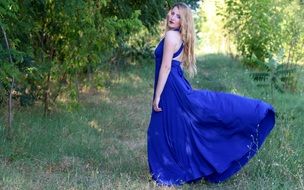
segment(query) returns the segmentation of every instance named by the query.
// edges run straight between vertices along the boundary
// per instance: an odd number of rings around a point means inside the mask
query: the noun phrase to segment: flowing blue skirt
[[[178,61],[172,61],[172,67],[160,99],[160,106],[163,111],[159,112],[152,111],[148,132],[148,160],[151,176],[158,184],[165,185],[178,185],[204,179],[210,182],[222,182],[237,172],[255,155],[274,126],[275,120],[275,114],[271,105],[258,99],[254,99],[233,94],[206,90],[196,90],[192,88],[188,81],[184,78],[183,73]]]

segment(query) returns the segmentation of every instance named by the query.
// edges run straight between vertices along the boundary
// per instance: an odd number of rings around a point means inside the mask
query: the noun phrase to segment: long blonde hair
[[[188,71],[190,75],[190,77],[193,77],[197,72],[195,55],[194,54],[195,35],[194,30],[194,23],[191,9],[184,3],[178,3],[174,4],[171,10],[175,7],[179,8],[181,18],[180,19],[181,27],[180,25],[180,30],[182,39],[184,46],[182,57],[183,65]],[[167,30],[169,30],[168,25],[167,23]],[[167,21],[168,23],[168,18]]]

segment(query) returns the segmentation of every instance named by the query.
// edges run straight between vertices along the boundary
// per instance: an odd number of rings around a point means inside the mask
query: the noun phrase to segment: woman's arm
[[[165,37],[163,55],[161,67],[159,72],[159,76],[155,94],[155,97],[153,101],[153,105],[154,111],[158,111],[156,112],[162,111],[162,110],[159,106],[160,97],[161,95],[167,80],[169,74],[171,69],[171,64],[176,44],[176,35],[174,31],[167,31]]]

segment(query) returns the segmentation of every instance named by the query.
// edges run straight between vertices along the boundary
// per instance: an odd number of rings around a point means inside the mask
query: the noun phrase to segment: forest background
[[[0,7],[0,114],[0,188],[10,189],[166,189],[157,186],[151,181],[146,160],[146,132],[149,121],[154,72],[153,51],[164,31],[164,19],[168,10],[176,2],[173,0],[133,1],[119,0],[72,0],[68,1],[50,0],[0,0]],[[304,143],[302,139],[304,135],[304,105],[304,0],[272,0],[254,1],[232,0],[214,0],[206,1],[188,0],[195,17],[197,41],[196,48],[199,73],[193,78],[189,79],[193,87],[235,93],[261,99],[271,103],[276,108],[276,126],[265,144],[265,148],[237,175],[227,182],[219,184],[209,184],[205,181],[180,187],[186,189],[198,188],[209,189],[304,189]]]

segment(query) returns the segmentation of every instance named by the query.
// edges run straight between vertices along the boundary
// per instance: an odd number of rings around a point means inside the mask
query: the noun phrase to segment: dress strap
[[[179,56],[183,49],[184,45],[183,43],[182,43],[178,51],[173,54],[173,58],[177,57],[178,56]]]

